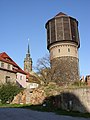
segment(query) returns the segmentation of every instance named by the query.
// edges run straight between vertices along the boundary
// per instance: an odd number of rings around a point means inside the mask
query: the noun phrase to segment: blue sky
[[[0,52],[6,51],[5,52],[22,68],[23,68],[23,63],[27,50],[28,38],[30,39],[29,44],[30,44],[30,48],[31,56],[33,60],[33,66],[35,66],[38,59],[42,57],[47,53],[48,53],[46,42],[46,33],[45,24],[49,19],[53,17],[60,12],[63,12],[69,15],[70,16],[74,17],[79,21],[79,25],[80,43],[81,43],[79,51],[79,61],[80,71],[80,75],[85,75],[90,74],[90,27],[90,0],[0,0]]]

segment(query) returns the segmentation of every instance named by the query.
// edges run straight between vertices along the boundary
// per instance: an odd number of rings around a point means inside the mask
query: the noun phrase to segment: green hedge
[[[2,104],[9,103],[11,103],[14,97],[15,96],[23,89],[19,87],[15,84],[11,83],[5,83],[7,84],[2,84],[0,87],[0,99]]]

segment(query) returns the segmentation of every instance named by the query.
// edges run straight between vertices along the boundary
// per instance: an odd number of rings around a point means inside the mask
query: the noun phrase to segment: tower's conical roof
[[[56,18],[57,17],[66,16],[67,18],[68,15],[62,12],[58,13],[55,17]]]

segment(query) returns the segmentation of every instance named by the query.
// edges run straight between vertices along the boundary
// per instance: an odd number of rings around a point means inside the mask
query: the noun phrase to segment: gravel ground
[[[59,115],[57,115],[53,113],[49,112],[39,112],[26,109],[16,108],[0,108],[0,120],[90,120],[90,118],[84,118],[74,117]]]

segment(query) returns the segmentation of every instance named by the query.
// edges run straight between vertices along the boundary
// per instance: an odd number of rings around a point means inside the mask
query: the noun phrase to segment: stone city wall
[[[52,97],[54,102],[56,102],[55,105],[56,103],[56,107],[62,108],[66,110],[78,111],[83,112],[89,112],[90,114],[90,88],[88,87],[84,88],[80,88],[66,89],[59,91],[52,90],[54,91],[52,92],[56,94],[54,95],[54,94],[50,96],[52,96],[54,97]],[[43,90],[39,88],[40,89],[35,89],[33,92],[29,90],[25,90],[24,92],[17,95],[14,99],[12,103],[15,104],[13,103],[22,104],[34,104],[32,105],[42,104],[45,99],[48,98],[49,100],[50,95],[49,97],[45,94],[44,90]]]
[[[90,88],[78,88],[76,89],[71,89],[67,90],[67,89],[61,92],[63,93],[60,94],[61,98],[61,105],[63,109],[76,111],[85,112],[89,112],[90,114]]]

